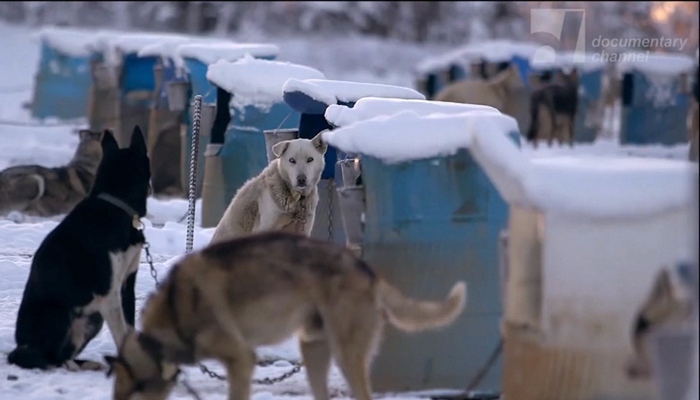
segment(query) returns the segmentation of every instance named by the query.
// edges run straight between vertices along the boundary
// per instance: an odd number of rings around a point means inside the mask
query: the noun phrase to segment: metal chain
[[[485,364],[477,371],[477,373],[467,385],[467,392],[470,392],[476,389],[476,388],[487,374],[502,352],[504,343],[503,337],[501,337],[495,349],[493,350]]]
[[[304,235],[306,235],[305,231],[306,221],[306,209],[307,211],[306,204],[306,198],[305,196],[301,198],[300,205],[301,211],[300,209],[301,217],[300,215],[301,224],[300,233]]]
[[[334,184],[334,179],[330,178],[328,182],[328,241],[333,242],[333,198],[334,192],[333,188]]]
[[[295,361],[288,361],[293,365],[292,369],[276,377],[267,377],[260,379],[252,379],[252,383],[262,385],[270,385],[281,382],[287,379],[301,371],[302,363]],[[208,369],[204,364],[200,363],[199,365],[201,372],[207,375],[211,378],[223,381],[227,380],[226,377]],[[261,366],[267,366],[273,363],[269,361],[257,362],[256,365]]]
[[[194,225],[196,197],[197,169],[199,150],[199,138],[201,123],[201,108],[203,99],[201,95],[195,95],[193,105],[192,129],[193,133],[192,135],[190,161],[188,203],[186,248],[184,252],[188,253],[192,251],[193,247]]]
[[[157,271],[154,266],[153,261],[153,259],[150,253],[150,245],[147,240],[143,246],[144,251],[145,249],[146,256],[146,260],[149,265],[150,274],[154,281],[156,286],[156,289],[160,287],[160,283],[158,279]]]

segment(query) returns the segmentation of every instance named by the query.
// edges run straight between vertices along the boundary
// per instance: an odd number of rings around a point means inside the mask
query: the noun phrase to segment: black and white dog
[[[17,318],[15,334],[16,347],[8,356],[8,362],[23,368],[44,368],[63,366],[71,370],[84,369],[101,369],[102,364],[75,359],[85,347],[100,331],[105,320],[117,347],[134,326],[135,312],[135,283],[142,247],[145,241],[139,218],[146,215],[147,198],[150,193],[150,169],[145,140],[140,129],[137,125],[132,133],[130,146],[121,150],[111,132],[106,132],[102,140],[103,158],[98,168],[93,187],[88,197],[81,201],[43,241],[34,255]]]

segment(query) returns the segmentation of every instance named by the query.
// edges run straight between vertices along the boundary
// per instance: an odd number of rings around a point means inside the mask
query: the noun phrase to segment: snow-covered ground
[[[6,355],[14,346],[14,326],[32,255],[47,233],[55,227],[61,218],[31,218],[15,213],[0,219],[0,398],[5,399],[41,400],[64,399],[108,399],[111,395],[111,381],[99,372],[26,371],[6,364]],[[37,67],[38,45],[29,38],[30,29],[0,25],[0,47],[5,55],[0,60],[0,170],[13,165],[36,163],[48,166],[62,165],[69,160],[77,143],[77,136],[72,133],[75,126],[33,127],[27,112],[20,105],[30,98],[33,75]],[[364,42],[349,38],[346,43],[335,43],[326,47],[353,51],[354,58],[304,47],[295,42],[277,42],[282,50],[279,58],[321,69],[328,79],[343,79],[412,86],[412,79],[403,61],[415,62],[425,54],[412,50],[401,54],[401,46],[393,47],[384,43]],[[149,214],[145,224],[158,275],[163,276],[174,259],[184,253],[186,236],[185,217],[187,203],[183,200],[162,201],[151,199],[148,205]],[[605,156],[632,154],[655,157],[686,158],[687,145],[666,147],[622,148],[612,140],[589,145],[535,150],[526,146],[522,151],[534,158],[564,153],[580,153]],[[285,382],[271,386],[255,386],[255,399],[310,398],[304,374],[300,373]],[[290,341],[274,347],[259,349],[261,357],[281,360],[269,367],[258,367],[255,377],[277,376],[291,367],[285,360],[299,360],[297,343]],[[195,368],[185,368],[188,382],[206,399],[223,399],[226,395],[225,385],[202,374]],[[101,361],[103,354],[114,354],[115,348],[109,334],[105,328],[84,351],[83,358]],[[144,256],[137,280],[137,308],[140,309],[147,294],[155,288]],[[348,397],[345,384],[337,370],[333,368],[330,381],[332,392],[341,397]],[[208,243],[214,230],[195,227],[194,248],[198,248]],[[178,387],[171,398],[190,398],[182,387]],[[404,64],[403,73],[394,73],[392,67],[398,64]],[[212,369],[222,371],[217,365],[209,364]],[[362,71],[363,63],[372,72]],[[409,399],[408,394],[396,398]]]

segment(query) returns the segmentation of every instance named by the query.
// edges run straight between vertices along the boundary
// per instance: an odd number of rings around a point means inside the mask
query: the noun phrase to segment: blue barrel
[[[40,58],[38,71],[35,77],[33,98],[31,104],[31,116],[38,119],[43,119],[52,117],[62,119],[71,119],[87,117],[90,88],[92,84],[91,69],[91,55],[78,56],[65,54],[52,47],[43,37],[41,43]]]
[[[148,137],[150,108],[152,104],[152,98],[150,94],[155,90],[155,85],[154,68],[159,62],[159,57],[155,56],[139,57],[136,52],[122,54],[122,64],[120,82],[121,98],[120,117],[121,123],[120,136],[122,140],[127,140],[119,145],[124,146],[128,144],[128,140],[128,136],[133,129],[133,125],[138,124],[146,136]]]
[[[144,57],[140,57],[135,53],[124,54],[122,61],[122,72],[121,83],[122,94],[125,95],[134,91],[153,91],[155,88],[155,82],[153,70],[159,61],[159,57],[155,56]]]
[[[464,314],[452,325],[442,330],[410,335],[387,328],[380,352],[373,364],[372,379],[374,390],[392,392],[444,388],[463,389],[485,364],[499,343],[500,335],[499,325],[502,311],[498,256],[498,235],[507,225],[509,208],[492,183],[467,150],[459,150],[455,155],[390,164],[374,157],[362,155],[362,172],[366,203],[363,257],[387,279],[414,297],[442,299],[455,281],[467,280],[469,289],[468,304]],[[503,365],[499,359],[480,383],[480,390],[497,392],[501,390]],[[520,135],[515,131],[511,136],[518,144]]]
[[[681,87],[681,73],[671,74],[666,74],[660,78],[661,72],[655,72],[656,77],[652,77],[637,68],[631,68],[624,73],[622,84],[622,106],[620,126],[620,144],[629,144],[640,145],[657,144],[670,145],[688,142],[687,118],[691,95],[690,90]],[[688,75],[692,69],[693,62],[689,57],[686,59],[679,56],[664,56],[669,58],[667,62],[681,63],[688,62]]]

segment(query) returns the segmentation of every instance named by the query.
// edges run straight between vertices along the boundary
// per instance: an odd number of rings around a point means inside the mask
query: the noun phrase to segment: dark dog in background
[[[577,71],[575,67],[569,74],[559,71],[553,75],[550,81],[544,83],[532,92],[530,105],[531,123],[527,136],[528,141],[533,142],[536,147],[538,140],[546,140],[550,147],[555,138],[560,144],[567,143],[573,147],[575,120],[578,104],[578,92],[579,80]]]
[[[78,203],[86,197],[92,188],[98,166],[102,158],[101,140],[104,133],[87,130],[79,130],[79,142],[73,157],[66,166],[50,168],[38,165],[21,165],[8,168],[0,172],[0,216],[16,210],[29,215],[46,217],[65,214],[72,210]]]
[[[137,125],[132,133],[130,146],[121,150],[111,132],[105,132],[102,143],[103,156],[96,175],[92,191],[45,238],[34,255],[17,317],[15,339],[17,346],[8,356],[8,362],[23,368],[46,368],[63,366],[71,370],[84,369],[100,369],[103,364],[75,359],[88,343],[100,332],[105,320],[116,345],[120,346],[125,336],[134,327],[135,313],[135,283],[142,247],[145,241],[139,219],[146,215],[147,198],[150,191],[150,169],[145,140]]]

